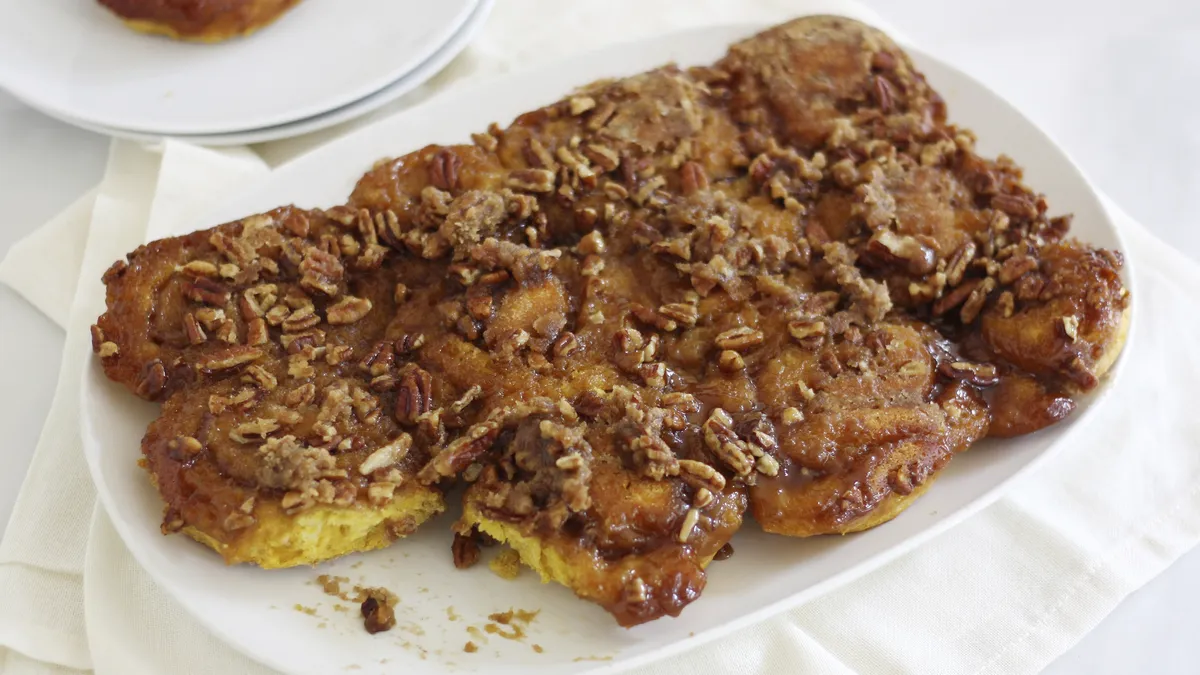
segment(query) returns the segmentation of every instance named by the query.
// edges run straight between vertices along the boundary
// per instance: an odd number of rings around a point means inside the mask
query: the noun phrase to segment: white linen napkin
[[[1071,447],[988,509],[903,557],[847,586],[790,612],[640,672],[752,673],[811,672],[1010,673],[1037,671],[1081,637],[1121,600],[1200,540],[1200,421],[1187,415],[1187,388],[1200,365],[1192,346],[1200,342],[1200,303],[1188,291],[1200,287],[1200,271],[1109,204],[1125,235],[1137,273],[1139,317],[1123,384],[1105,404],[1105,414],[1075,436]],[[75,429],[80,371],[87,357],[86,330],[94,316],[71,316],[59,386],[52,409],[0,551],[0,672],[73,672],[94,667],[99,674],[270,673],[213,638],[151,581],[130,556],[101,509],[94,509],[90,531],[84,529],[95,500]],[[95,203],[83,261],[41,229],[0,265],[0,277],[53,317],[65,315],[62,299],[74,297],[73,289],[35,295],[32,287],[55,281],[28,275],[22,260],[65,271],[83,268],[79,289],[94,293],[101,270],[152,232],[166,232],[235,185],[248,183],[266,168],[245,152],[222,153],[171,143],[152,151],[117,142]],[[795,14],[797,2],[738,4],[772,6],[781,13],[752,17],[772,20]],[[82,239],[88,222],[63,216],[57,227]],[[666,12],[654,31],[680,26]],[[295,152],[278,145],[276,158]],[[502,2],[496,20],[505,25]],[[730,20],[718,12],[711,22]]]

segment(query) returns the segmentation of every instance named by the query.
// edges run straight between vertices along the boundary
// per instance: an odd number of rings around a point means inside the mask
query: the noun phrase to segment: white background
[[[1000,0],[863,0],[921,45],[983,80],[1028,114],[1064,146],[1097,185],[1155,233],[1200,263],[1200,3],[1193,0]],[[1158,579],[1129,597],[1101,625],[1047,670],[1054,674],[1143,673],[1192,675],[1200,670],[1200,552],[1190,552]],[[0,257],[16,241],[72,202],[101,178],[109,140],[63,125],[28,109],[0,90]],[[0,423],[5,445],[0,450],[0,534],[7,519],[50,404],[57,375],[64,334],[7,287],[0,286]]]

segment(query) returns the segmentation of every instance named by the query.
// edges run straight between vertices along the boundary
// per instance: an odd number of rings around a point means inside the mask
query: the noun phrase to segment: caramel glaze
[[[1047,217],[1045,199],[1029,190],[1012,160],[979,157],[969,132],[947,123],[945,105],[894,43],[874,29],[840,18],[810,16],[736,44],[716,67],[685,70],[669,67],[623,80],[602,82],[475,138],[473,145],[433,146],[376,165],[356,186],[347,207],[304,212],[291,208],[141,248],[106,274],[109,306],[93,336],[107,373],[144,397],[168,402],[144,444],[171,518],[210,531],[248,494],[270,505],[301,492],[290,476],[264,470],[274,441],[230,439],[230,431],[283,403],[300,415],[286,427],[305,453],[319,447],[351,478],[329,480],[363,506],[379,481],[405,489],[440,489],[457,480],[468,483],[461,531],[488,521],[540,546],[535,566],[552,557],[568,570],[555,577],[629,626],[680,611],[704,589],[704,567],[728,542],[748,507],[765,530],[795,536],[858,531],[887,521],[920,494],[952,456],[986,435],[1005,437],[1035,431],[1071,414],[1074,393],[1093,388],[1119,346],[1128,297],[1119,280],[1120,256],[1066,238],[1070,219]],[[214,413],[205,403],[244,390],[249,365],[212,369],[231,344],[196,340],[180,326],[202,305],[221,306],[243,345],[255,314],[238,302],[248,287],[276,283],[284,315],[311,301],[317,319],[310,328],[271,324],[255,361],[279,382],[240,408]],[[335,415],[331,432],[312,420],[338,383],[378,402]],[[412,448],[379,471],[356,471],[399,434],[410,434]],[[370,310],[354,322],[328,324],[345,297],[371,300]],[[201,281],[180,267],[196,259],[220,268],[215,282]],[[202,440],[196,457],[176,459],[170,445],[190,434]],[[287,396],[308,383],[319,393],[311,402],[289,406]],[[306,330],[322,333],[309,345],[288,349]],[[337,345],[351,348],[343,360],[328,361]]]

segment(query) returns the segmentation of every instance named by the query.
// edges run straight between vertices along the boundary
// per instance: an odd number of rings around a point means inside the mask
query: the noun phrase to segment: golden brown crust
[[[204,42],[217,42],[249,34],[271,23],[300,0],[98,0],[101,4],[119,16],[131,28],[140,32],[161,35],[181,40]]]
[[[433,146],[378,164],[357,183],[347,207],[306,212],[285,208],[210,231],[144,246],[108,273],[109,310],[98,322],[95,345],[109,375],[147,398],[169,400],[145,445],[151,468],[181,525],[216,536],[208,502],[227,518],[236,499],[183,497],[178,485],[197,480],[202,495],[242,489],[316,509],[337,501],[342,479],[404,433],[412,440],[373,480],[435,491],[456,481],[468,483],[454,561],[466,566],[473,530],[504,541],[543,576],[608,609],[625,626],[680,612],[704,587],[706,565],[737,529],[748,507],[766,530],[794,536],[861,531],[891,519],[929,486],[945,463],[983,436],[1028,433],[1068,416],[1076,392],[1090,390],[1120,347],[1129,300],[1119,278],[1120,256],[1066,238],[1070,221],[1046,216],[1046,201],[1026,188],[1013,161],[978,157],[970,133],[946,123],[944,105],[895,44],[877,31],[843,18],[817,17],[795,21],[735,46],[715,68],[661,69],[623,80],[600,82],[457,146]],[[271,422],[280,395],[308,384],[319,397],[364,389],[379,399],[321,434],[311,422],[322,398],[297,403],[303,420]],[[264,282],[275,286],[274,316],[253,359],[238,357],[251,328],[237,299]],[[255,379],[252,368],[265,368],[277,382],[275,393],[255,394],[248,410],[196,413],[204,397],[233,400]],[[204,462],[184,466],[171,457],[171,440],[216,423],[221,432],[202,441]],[[205,304],[224,312],[200,328],[235,336],[229,345],[189,339],[189,323]],[[352,349],[352,361],[325,362],[337,345]],[[283,456],[305,469],[279,472]]]

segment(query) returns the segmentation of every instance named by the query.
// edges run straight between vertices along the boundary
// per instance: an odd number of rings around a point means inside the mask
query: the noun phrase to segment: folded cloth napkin
[[[1085,634],[1126,595],[1149,580],[1200,539],[1200,421],[1186,414],[1186,389],[1200,364],[1191,346],[1200,341],[1200,304],[1189,292],[1200,286],[1200,270],[1108,203],[1125,236],[1136,273],[1138,315],[1124,380],[1089,426],[1073,436],[1073,445],[990,507],[914,551],[847,586],[792,611],[640,672],[834,672],[989,673],[1036,672]],[[87,326],[95,317],[71,314],[58,391],[0,553],[0,672],[75,672],[92,668],[103,674],[270,672],[212,638],[140,570],[95,502],[75,426],[80,373],[87,358]],[[56,227],[88,242],[80,259],[42,229],[20,244],[20,253],[0,263],[0,278],[52,316],[64,316],[62,299],[75,296],[70,290],[35,295],[27,272],[20,269],[28,258],[65,272],[80,268],[79,292],[96,293],[100,271],[145,238],[172,232],[203,212],[205,204],[267,172],[264,165],[247,152],[213,152],[171,142],[151,150],[116,142],[89,219],[61,217]],[[779,14],[769,19],[797,13],[793,2]]]

